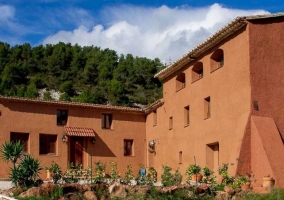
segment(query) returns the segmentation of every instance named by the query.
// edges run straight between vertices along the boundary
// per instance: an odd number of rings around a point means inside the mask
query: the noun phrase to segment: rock
[[[19,197],[23,197],[21,198],[35,196],[40,196],[39,193],[39,188],[37,187],[33,187],[24,192],[19,195]]]
[[[63,193],[65,194],[75,192],[81,191],[82,190],[82,186],[78,184],[72,183],[70,184],[64,184],[62,185]]]
[[[78,194],[74,193],[68,193],[66,196],[68,200],[81,200],[82,199]]]
[[[231,196],[235,194],[235,193],[234,189],[228,186],[225,186],[224,189],[225,192],[227,193]]]
[[[86,198],[88,200],[97,200],[98,199],[97,196],[93,193],[95,192],[90,191],[86,191],[84,194],[84,198]]]
[[[197,194],[201,194],[207,192],[208,188],[207,184],[203,183],[201,183],[197,188],[196,186],[196,190]]]
[[[124,198],[127,196],[127,193],[125,189],[125,186],[124,186],[117,182],[114,183],[114,184],[109,187],[110,197],[113,198],[115,197]]]
[[[108,189],[109,189],[109,193],[111,194],[115,188],[116,187],[120,185],[120,183],[116,182],[114,183],[111,185],[110,185]]]
[[[138,194],[145,195],[148,193],[149,189],[150,188],[146,186],[144,187],[137,187],[136,190]]]
[[[230,199],[230,195],[226,192],[222,191],[218,191],[215,193],[217,193],[215,197],[216,200],[226,200]]]
[[[51,193],[55,190],[56,186],[54,183],[49,182],[47,183],[43,183],[39,188],[39,194],[40,196],[49,197]]]
[[[91,191],[91,188],[89,184],[83,184],[81,187],[83,192],[90,191]]]

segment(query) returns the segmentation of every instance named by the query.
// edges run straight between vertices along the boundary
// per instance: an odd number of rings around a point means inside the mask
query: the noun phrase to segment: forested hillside
[[[161,68],[162,65],[159,59],[152,60],[147,58],[135,57],[131,55],[117,55],[116,51],[92,46],[84,47],[77,45],[65,44],[61,42],[55,45],[41,45],[33,47],[28,43],[21,45],[11,46],[6,43],[0,42],[0,95],[26,97],[35,98],[39,96],[39,90],[45,88],[44,99],[51,99],[50,90],[61,91],[60,100],[105,104],[131,106],[135,103],[145,105],[151,103],[161,97],[161,82],[153,77]]]

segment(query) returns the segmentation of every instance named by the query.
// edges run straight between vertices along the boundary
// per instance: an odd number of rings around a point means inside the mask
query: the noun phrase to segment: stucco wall
[[[0,101],[0,108],[1,112],[0,121],[0,138],[1,144],[5,141],[10,141],[10,132],[22,132],[30,134],[29,141],[29,153],[40,160],[43,167],[50,166],[52,161],[58,163],[65,171],[68,165],[68,144],[62,142],[61,139],[64,128],[56,124],[56,109],[68,109],[68,117],[67,126],[91,128],[96,132],[96,142],[93,149],[89,138],[85,138],[85,145],[83,162],[84,168],[90,166],[90,155],[94,155],[92,159],[94,168],[94,162],[101,161],[108,164],[111,161],[117,162],[119,171],[124,175],[127,164],[132,164],[134,172],[137,173],[140,165],[145,163],[145,118],[144,114],[126,113],[114,111],[99,110],[87,108],[71,107],[65,107],[32,103],[14,102]],[[39,155],[39,133],[52,134],[57,134],[57,156]],[[101,129],[101,113],[112,113],[113,119],[112,129]],[[124,156],[123,145],[123,139],[134,139],[134,156]],[[8,178],[8,165],[1,160],[0,163],[3,167],[0,171],[0,178]],[[42,177],[45,177],[45,172],[42,172]]]
[[[278,135],[283,137],[273,137],[281,140],[280,142],[283,146],[284,126],[284,89],[284,83],[283,79],[284,75],[284,62],[283,58],[284,52],[284,46],[282,45],[284,40],[284,17],[280,17],[276,18],[273,18],[250,21],[249,25],[250,47],[249,46],[250,54],[251,86],[252,88],[252,100],[251,98],[252,115],[265,117],[269,117],[274,120],[278,130]],[[273,176],[279,176],[276,171],[284,168],[283,151],[278,150],[272,153],[279,159],[254,159],[252,165],[255,168],[251,169],[260,172],[256,167],[265,166],[271,166],[271,170],[276,174]],[[265,148],[264,151],[257,153],[260,158],[268,156],[271,150]],[[271,171],[267,170],[268,171],[262,171],[262,173],[258,173],[258,176],[262,175],[271,174]],[[253,106],[255,100],[258,102],[258,110],[255,110]],[[284,187],[284,182],[277,181],[278,186]],[[270,132],[266,132],[267,136],[270,137]],[[284,177],[273,177],[277,179]],[[275,144],[279,142],[274,140]]]
[[[162,165],[168,165],[175,169],[179,168],[183,175],[187,166],[194,163],[194,155],[199,166],[206,166],[206,150],[207,144],[219,143],[219,166],[223,163],[232,163],[235,165],[230,167],[230,172],[235,173],[242,141],[249,118],[250,108],[250,99],[249,60],[248,37],[247,30],[244,28],[239,31],[212,49],[182,68],[182,69],[163,80],[163,95],[164,105],[157,109],[157,125],[153,127],[153,114],[148,115],[146,125],[147,137],[147,141],[157,139],[156,150],[156,154],[153,162],[147,164],[152,165],[161,173],[162,169]],[[223,67],[211,73],[210,70],[210,57],[214,51],[219,48],[223,49],[225,63]],[[203,63],[203,78],[192,83],[192,77],[191,70],[194,63],[199,61]],[[186,75],[186,84],[185,88],[177,92],[175,89],[175,77],[183,71]],[[211,117],[204,120],[204,98],[210,97],[211,106]],[[184,128],[184,107],[190,106],[190,125]],[[171,115],[173,118],[173,129],[169,130],[168,125]],[[179,165],[179,152],[182,151],[182,163]]]

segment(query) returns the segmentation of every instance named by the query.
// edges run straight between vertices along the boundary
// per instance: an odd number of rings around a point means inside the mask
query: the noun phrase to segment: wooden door
[[[70,137],[70,163],[73,163],[75,167],[79,166],[81,163],[83,166],[83,137]]]

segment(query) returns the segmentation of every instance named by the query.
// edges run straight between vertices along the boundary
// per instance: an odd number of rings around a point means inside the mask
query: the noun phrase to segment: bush
[[[172,168],[168,166],[163,166],[163,171],[161,177],[163,186],[168,187],[166,186],[170,186],[179,185],[180,184],[182,180],[182,176],[179,171],[178,168],[173,175],[171,172]]]
[[[56,184],[60,181],[63,175],[61,168],[58,164],[53,161],[52,160],[52,164],[51,167],[47,168],[46,169],[50,171],[52,175],[51,175],[53,179],[53,182]]]

